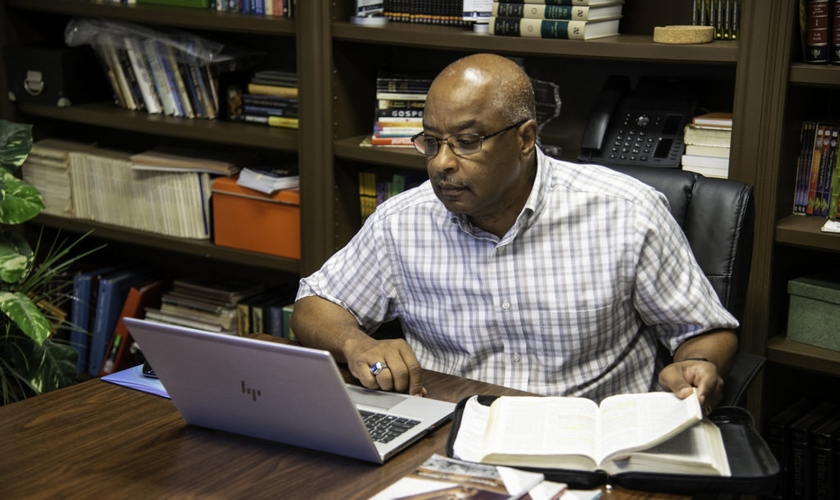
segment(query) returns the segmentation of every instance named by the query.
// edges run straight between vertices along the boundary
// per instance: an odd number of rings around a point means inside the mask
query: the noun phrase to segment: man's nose
[[[440,142],[437,155],[430,160],[429,164],[437,170],[441,171],[453,169],[457,166],[457,158],[449,141],[449,139]]]

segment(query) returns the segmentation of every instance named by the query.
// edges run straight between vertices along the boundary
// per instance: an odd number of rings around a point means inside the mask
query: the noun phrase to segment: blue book
[[[77,371],[84,374],[87,370],[90,339],[91,313],[95,310],[96,296],[94,292],[98,290],[98,283],[101,277],[116,270],[116,266],[101,268],[86,272],[78,272],[73,279],[73,289],[71,311],[71,321],[77,327],[70,331],[70,344],[76,350],[78,355],[76,365]]]
[[[87,373],[95,377],[99,376],[101,365],[111,337],[119,319],[121,311],[131,287],[143,281],[147,276],[148,272],[147,268],[131,268],[118,271],[102,278],[99,282],[95,316],[93,324]]]

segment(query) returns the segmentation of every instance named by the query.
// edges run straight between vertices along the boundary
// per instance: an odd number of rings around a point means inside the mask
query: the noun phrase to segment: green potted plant
[[[24,237],[20,225],[38,215],[45,208],[39,190],[14,175],[33,147],[32,126],[0,120],[0,390],[2,397],[0,404],[6,404],[76,383],[77,377],[75,362],[77,354],[72,347],[55,339],[56,332],[71,325],[57,311],[56,305],[69,299],[72,289],[72,279],[63,278],[73,262],[97,249],[73,256],[72,252],[81,239],[71,243],[57,239],[47,248],[42,248],[40,235],[33,251]]]

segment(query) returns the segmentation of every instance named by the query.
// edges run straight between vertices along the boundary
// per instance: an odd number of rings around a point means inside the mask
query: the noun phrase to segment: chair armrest
[[[744,406],[746,394],[749,387],[766,362],[766,357],[744,353],[737,353],[734,359],[732,367],[729,373],[724,378],[723,396],[719,406]]]

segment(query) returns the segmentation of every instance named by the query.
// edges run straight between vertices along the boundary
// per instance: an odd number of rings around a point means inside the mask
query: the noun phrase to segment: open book
[[[473,398],[466,403],[453,449],[455,458],[477,462],[512,466],[591,471],[602,470],[610,474],[634,471],[730,476],[730,471],[721,433],[716,425],[704,418],[696,393],[683,400],[668,391],[612,396],[603,400],[600,406],[588,399],[571,397],[499,397],[488,408]]]

